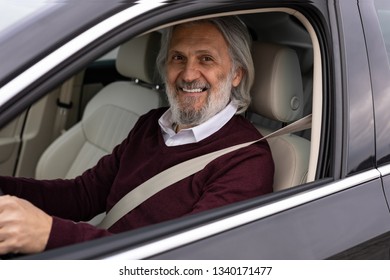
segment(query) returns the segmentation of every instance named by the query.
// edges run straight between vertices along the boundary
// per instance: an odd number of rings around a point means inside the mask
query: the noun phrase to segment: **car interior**
[[[155,68],[155,62],[159,47],[161,30],[157,29],[123,43],[117,48],[91,63],[30,107],[0,131],[0,174],[4,175],[44,179],[63,178],[73,178],[94,165],[102,156],[111,152],[113,148],[125,138],[137,120],[139,116],[154,108],[168,105],[162,85]],[[321,66],[315,34],[306,19],[297,12],[286,9],[273,10],[267,9],[240,15],[241,20],[249,27],[253,41],[252,49],[255,68],[255,81],[251,91],[252,97],[252,104],[245,115],[263,135],[267,134],[310,114],[313,114],[311,129],[275,137],[268,140],[275,163],[274,191],[280,191],[315,180],[320,142],[322,103],[322,89],[320,77]]]

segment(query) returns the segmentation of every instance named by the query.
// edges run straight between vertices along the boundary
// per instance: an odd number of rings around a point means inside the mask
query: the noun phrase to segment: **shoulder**
[[[155,129],[155,126],[158,126],[158,120],[168,108],[166,107],[160,107],[162,108],[153,109],[143,115],[140,116],[137,121],[132,130],[134,131],[143,130],[147,127],[149,129]]]
[[[229,162],[235,165],[239,163],[246,162],[250,165],[256,163],[257,166],[268,166],[272,167],[274,164],[270,148],[268,143],[266,140],[262,140],[255,143],[239,149],[224,155],[214,161],[215,164],[221,164],[223,165]],[[223,143],[222,146],[227,147],[254,141],[259,140],[263,137],[254,125],[244,117],[240,115],[235,115],[225,126],[220,132],[215,135],[219,140],[220,143]]]
[[[260,133],[251,122],[244,117],[240,115],[235,115],[230,119],[228,123],[218,131],[215,135],[216,138],[222,139],[227,142],[229,142],[225,144],[230,145],[238,144],[250,141],[253,141],[262,137]]]
[[[161,116],[167,109],[166,107],[162,108],[153,109],[149,111],[143,115],[139,116],[138,120],[137,120],[132,128],[128,133],[127,137],[123,141],[121,146],[125,147],[129,145],[130,142],[135,141],[142,141],[142,139],[151,135],[156,135],[157,128],[158,124],[158,120]]]

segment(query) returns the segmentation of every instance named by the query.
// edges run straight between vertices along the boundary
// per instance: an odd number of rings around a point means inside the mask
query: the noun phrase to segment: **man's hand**
[[[36,253],[41,252],[45,249],[49,236],[52,224],[52,217],[47,214],[27,201],[13,196],[6,195],[0,197],[0,254],[13,253]]]

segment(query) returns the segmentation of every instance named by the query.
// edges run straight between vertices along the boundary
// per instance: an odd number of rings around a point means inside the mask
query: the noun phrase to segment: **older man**
[[[240,113],[246,110],[250,102],[249,90],[253,80],[254,73],[250,50],[250,37],[243,23],[237,17],[227,17],[188,23],[169,28],[163,36],[161,49],[158,59],[158,67],[165,84],[170,107],[153,110],[141,117],[128,136],[111,154],[104,157],[94,167],[73,180],[39,180],[5,177],[0,178],[0,185],[5,193],[12,195],[0,197],[0,253],[14,252],[31,253],[113,234],[221,206],[271,192],[274,168],[270,151],[266,142],[258,143],[225,155],[211,162],[202,170],[162,190],[131,211],[106,231],[80,221],[87,220],[104,211],[108,211],[127,193],[158,173],[183,161],[233,145],[257,139],[262,136]]]

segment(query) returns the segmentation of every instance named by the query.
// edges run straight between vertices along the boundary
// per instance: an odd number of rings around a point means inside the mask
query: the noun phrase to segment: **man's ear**
[[[232,85],[233,87],[237,87],[240,83],[242,79],[243,75],[243,70],[240,66],[235,72],[235,73],[232,80]]]

